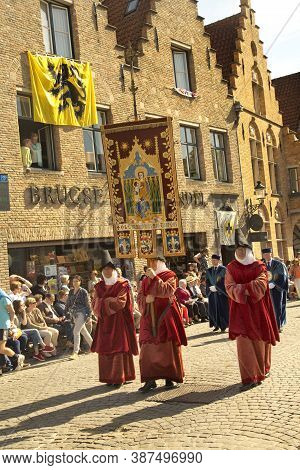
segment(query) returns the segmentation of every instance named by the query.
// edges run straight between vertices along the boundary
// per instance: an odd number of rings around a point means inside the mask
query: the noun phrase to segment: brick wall
[[[202,23],[197,17],[196,3],[190,0],[178,0],[171,2],[156,2],[157,14],[153,14],[152,23],[158,32],[160,51],[156,51],[153,28],[148,30],[148,41],[143,45],[144,56],[140,58],[136,76],[138,91],[138,110],[141,117],[151,114],[172,116],[174,120],[174,138],[180,191],[199,191],[204,193],[204,199],[209,204],[204,208],[190,208],[182,210],[184,231],[188,233],[206,232],[210,250],[215,249],[214,227],[215,221],[214,210],[232,194],[232,202],[239,194],[237,209],[242,212],[242,191],[237,138],[234,123],[233,100],[228,95],[227,85],[222,80],[222,74],[213,57],[210,69],[207,59],[207,48],[210,44]],[[1,30],[0,47],[4,54],[1,60],[4,72],[0,77],[0,118],[2,125],[0,137],[0,156],[1,172],[9,173],[11,201],[11,212],[0,214],[1,231],[0,252],[0,284],[5,285],[8,273],[6,239],[9,243],[111,237],[112,228],[109,222],[110,208],[107,196],[104,204],[95,209],[60,205],[48,207],[42,204],[30,207],[24,193],[30,185],[43,186],[54,186],[58,185],[104,188],[106,184],[106,176],[99,174],[89,174],[86,168],[82,130],[78,128],[56,127],[54,131],[58,171],[33,171],[25,175],[21,161],[16,103],[16,91],[31,92],[26,51],[43,53],[44,49],[40,17],[40,0],[7,0],[1,5],[0,26]],[[129,71],[125,69],[125,93],[120,82],[120,67],[123,62],[119,57],[123,49],[118,46],[114,28],[108,26],[107,9],[99,6],[97,10],[98,32],[95,27],[92,3],[85,0],[74,0],[70,9],[76,60],[91,61],[94,75],[97,103],[109,107],[112,122],[128,121],[133,114],[132,99],[129,90]],[[171,48],[171,40],[179,41],[191,47],[192,67],[197,98],[192,100],[175,94]],[[203,181],[192,181],[185,178],[181,156],[180,139],[180,122],[188,122],[198,127],[199,143],[202,170],[205,177]],[[210,145],[209,127],[219,128],[227,132],[230,150],[229,154],[232,183],[217,183],[214,174]],[[224,194],[224,198],[214,198],[211,194]],[[178,15],[179,3],[184,14]],[[15,34],[17,25],[22,34]]]

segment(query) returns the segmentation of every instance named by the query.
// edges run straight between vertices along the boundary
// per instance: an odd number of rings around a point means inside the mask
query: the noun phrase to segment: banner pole
[[[154,303],[153,301],[152,303],[148,304],[150,311],[151,318],[152,332],[153,337],[156,337],[157,335],[156,322],[155,308]],[[151,259],[147,259],[147,265],[149,269],[151,264]]]

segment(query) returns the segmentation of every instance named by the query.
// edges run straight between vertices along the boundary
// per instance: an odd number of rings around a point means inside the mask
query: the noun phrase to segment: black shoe
[[[213,332],[215,332],[219,331],[219,328],[217,327],[216,326],[213,330]]]
[[[267,372],[265,375],[265,378],[269,378],[271,374],[269,373],[271,372]]]
[[[168,379],[167,378],[165,385],[165,387],[169,389],[174,388],[178,388],[179,386],[179,384],[178,383],[174,383],[174,382]]]
[[[222,333],[226,333],[226,329],[222,329],[221,332]]]
[[[116,389],[117,389],[121,388],[123,384],[112,384],[112,387]]]
[[[154,381],[148,381],[138,390],[142,393],[147,393],[156,388],[157,386],[156,382]]]

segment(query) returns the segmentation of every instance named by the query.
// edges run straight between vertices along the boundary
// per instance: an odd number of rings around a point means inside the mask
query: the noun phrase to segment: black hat
[[[248,241],[240,228],[235,230],[235,244],[236,248],[241,247],[243,247],[248,248],[252,250],[252,244],[249,242]]]
[[[217,254],[213,254],[211,258],[211,259],[220,260],[221,258],[221,256]]]
[[[158,260],[159,260],[165,263],[166,263],[166,259],[164,255],[163,249],[162,247],[158,247],[156,251],[156,255],[152,258]]]
[[[108,266],[112,267],[114,269],[116,268],[113,262],[109,252],[108,250],[102,250],[100,254],[101,260],[101,270]]]
[[[272,253],[272,248],[264,248],[266,249],[262,249],[262,254]]]

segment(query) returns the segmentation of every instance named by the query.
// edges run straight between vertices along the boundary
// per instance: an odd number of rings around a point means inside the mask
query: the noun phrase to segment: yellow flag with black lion
[[[34,55],[28,52],[31,80],[33,101],[34,121],[56,125],[77,126],[84,127],[93,125],[98,123],[95,94],[91,68],[89,63],[79,63],[73,60],[60,57],[54,57],[39,55]]]

